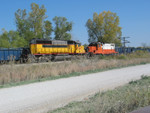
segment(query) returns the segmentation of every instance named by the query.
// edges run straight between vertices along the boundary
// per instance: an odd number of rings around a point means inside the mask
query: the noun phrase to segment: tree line
[[[71,40],[71,35],[70,31],[72,30],[73,23],[68,21],[67,18],[63,17],[59,17],[55,16],[53,19],[54,25],[53,27],[51,21],[47,20],[46,9],[44,5],[40,6],[36,3],[32,3],[31,6],[31,11],[27,13],[26,9],[18,9],[15,13],[15,17],[16,31],[13,30],[7,31],[4,29],[2,29],[2,33],[0,36],[0,47],[8,48],[27,47],[29,46],[29,41],[34,38],[39,38],[61,40]],[[86,27],[88,32],[89,37],[88,38],[89,43],[92,42],[99,41],[103,43],[115,43],[118,45],[122,44],[121,43],[120,37],[121,39],[121,28],[119,25],[119,18],[116,13],[113,13],[109,11],[105,12],[105,11],[99,14],[95,13],[93,15],[93,19],[88,19],[86,23]],[[51,37],[52,32],[54,32],[55,37]]]

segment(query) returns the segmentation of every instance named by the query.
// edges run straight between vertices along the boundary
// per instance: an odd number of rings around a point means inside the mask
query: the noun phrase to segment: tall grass
[[[128,85],[116,88],[117,89],[107,91],[105,92],[95,94],[94,96],[84,101],[78,102],[74,102],[69,104],[63,108],[59,108],[59,109],[53,111],[52,113],[126,113],[134,110],[140,107],[142,107],[150,105],[150,77],[146,76],[143,76],[141,80],[133,81],[128,84]]]
[[[5,84],[17,83],[23,81],[36,80],[44,78],[54,77],[58,76],[56,77],[67,75],[76,72],[83,72],[91,70],[107,69],[112,68],[125,66],[137,64],[146,63],[150,62],[150,57],[145,57],[139,58],[141,57],[132,58],[134,57],[125,56],[126,58],[122,55],[123,56],[120,55],[116,56],[110,56],[106,57],[103,59],[96,58],[88,59],[83,58],[81,59],[73,60],[69,62],[66,61],[58,63],[40,64],[34,65],[30,64],[22,65],[13,65],[15,64],[7,65],[1,65],[0,68],[0,85],[2,86]]]

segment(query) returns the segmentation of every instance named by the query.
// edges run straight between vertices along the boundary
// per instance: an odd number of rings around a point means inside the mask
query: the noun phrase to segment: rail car
[[[137,51],[145,51],[150,52],[150,48],[141,48],[129,47],[123,48],[125,47],[117,47],[115,48],[116,52],[118,52],[120,54],[124,54],[125,53],[129,54]]]
[[[0,48],[0,62],[1,64],[11,61],[19,61],[21,57],[23,49],[24,48],[8,48],[10,49],[6,48]]]
[[[121,47],[117,47],[115,48],[116,52],[120,53],[118,54],[128,53],[132,53],[136,51],[137,51],[137,49],[133,47],[125,47],[127,48]]]

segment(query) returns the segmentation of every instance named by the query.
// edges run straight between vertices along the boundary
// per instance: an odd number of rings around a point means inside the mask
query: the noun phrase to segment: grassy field
[[[150,105],[150,77],[146,76],[142,76],[141,79],[142,80],[133,81],[129,82],[129,84],[117,88],[113,90],[111,90],[104,92],[95,94],[93,97],[87,98],[83,101],[79,102],[75,102],[71,103],[66,106],[62,108],[57,109],[48,113],[126,113],[135,110],[135,109],[149,105]]]
[[[134,65],[149,63],[150,63],[150,53],[144,52],[139,51],[132,54],[125,55],[107,56],[99,56],[89,59],[83,58],[72,60],[69,62],[65,61],[60,63],[47,63],[49,64],[27,65],[17,66],[13,64],[7,65],[1,65],[0,68],[0,88],[4,87],[8,87],[18,85],[31,83],[41,81],[55,79],[61,78],[74,76],[78,76],[82,74],[104,71],[105,70],[123,67]]]

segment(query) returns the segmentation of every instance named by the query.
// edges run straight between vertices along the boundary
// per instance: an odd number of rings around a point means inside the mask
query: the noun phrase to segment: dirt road
[[[123,85],[127,83],[132,80],[139,79],[141,75],[150,75],[150,64],[145,64],[147,65],[142,65],[123,68],[121,69],[117,69],[91,74],[75,77],[61,79],[50,81],[43,82],[39,83],[35,83],[27,85],[20,86],[9,88],[0,89],[0,113],[40,113],[60,107],[72,101],[76,100],[80,100],[89,95],[99,91],[103,91],[109,89],[111,89],[118,86]]]

